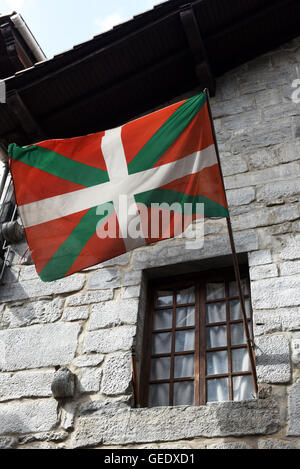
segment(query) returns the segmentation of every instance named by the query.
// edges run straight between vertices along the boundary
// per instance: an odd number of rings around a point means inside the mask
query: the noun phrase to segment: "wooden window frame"
[[[141,407],[148,407],[149,384],[170,383],[169,400],[169,406],[173,406],[173,397],[174,383],[181,382],[194,381],[195,400],[194,405],[205,405],[207,401],[207,380],[222,378],[228,378],[229,400],[234,400],[233,387],[233,378],[241,376],[252,376],[251,371],[243,372],[232,372],[232,350],[247,349],[247,344],[231,345],[231,324],[243,324],[243,319],[231,320],[230,315],[230,301],[239,300],[239,296],[229,298],[229,283],[236,280],[233,266],[220,269],[173,277],[173,279],[156,279],[149,282],[149,289],[150,299],[145,320],[140,382],[141,398]],[[195,303],[182,304],[180,307],[195,306],[195,325],[178,328],[176,326],[176,291],[195,285]],[[206,353],[225,350],[228,355],[228,373],[216,375],[207,375]],[[174,360],[176,356],[193,355],[194,355],[195,372],[193,377],[179,378],[174,379]],[[151,362],[152,357],[158,358],[166,356],[171,358],[170,373],[170,378],[156,381],[150,380]],[[206,341],[208,327],[227,326],[227,346],[208,349]],[[152,334],[171,332],[172,338],[171,353],[152,355]],[[195,330],[195,349],[184,352],[175,352],[175,341],[176,331]],[[206,305],[223,300],[226,304],[226,322],[211,323],[207,324],[206,319]],[[172,309],[172,329],[154,330],[154,312],[160,309]],[[225,298],[207,301],[205,283],[224,281],[225,285]],[[168,307],[163,306],[160,308],[155,305],[155,291],[168,289],[173,290],[173,305]],[[247,279],[250,294],[245,295],[245,300],[249,298],[250,308],[250,317],[248,321],[250,333],[254,338],[253,323],[253,313],[251,303],[251,293],[248,266],[240,266],[241,277]]]

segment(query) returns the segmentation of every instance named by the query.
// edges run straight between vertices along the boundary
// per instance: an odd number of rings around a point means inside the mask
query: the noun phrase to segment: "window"
[[[247,400],[253,397],[254,389],[237,287],[232,268],[220,271],[206,272],[182,280],[154,282],[151,286],[151,302],[149,314],[145,325],[143,374],[141,382],[141,391],[142,405],[147,407],[186,405],[201,405],[207,402],[233,400]],[[246,309],[251,337],[253,337],[249,282],[245,271],[241,270],[242,283]]]

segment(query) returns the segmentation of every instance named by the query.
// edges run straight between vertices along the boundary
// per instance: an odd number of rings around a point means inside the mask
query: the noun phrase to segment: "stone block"
[[[95,367],[101,365],[104,360],[104,355],[98,354],[95,354],[91,355],[85,355],[78,357],[72,362],[73,366],[78,367],[76,368]]]
[[[258,336],[270,333],[277,332],[282,332],[282,321],[280,315],[275,313],[274,311],[270,312],[255,312],[253,316],[254,324],[254,332],[255,336]]]
[[[222,124],[225,131],[231,131],[238,132],[244,129],[249,129],[250,127],[254,127],[258,125],[261,119],[260,113],[256,111],[249,111],[241,114],[230,116],[222,119]]]
[[[246,162],[243,158],[238,156],[233,156],[235,157],[222,157],[221,162],[222,172],[224,176],[228,176],[246,172],[248,171],[248,167]]]
[[[128,286],[132,286],[139,285],[142,281],[142,272],[140,271],[128,271],[130,272],[125,272],[123,279],[122,284],[123,287]]]
[[[41,301],[18,305],[19,306],[8,305],[5,312],[3,320],[6,326],[11,329],[23,327],[38,324],[44,324],[56,322],[62,315],[64,300],[60,299],[56,299],[53,301]]]
[[[81,374],[81,378],[79,380],[79,384],[78,391],[82,394],[92,393],[99,392],[102,374],[102,370],[98,368],[87,368],[82,370]]]
[[[104,290],[108,289],[117,288],[121,286],[121,272],[117,269],[109,269],[105,268],[96,272],[96,273],[92,274],[88,281],[88,285],[87,286],[88,290]]]
[[[250,267],[250,276],[251,280],[265,279],[268,278],[278,277],[278,268],[276,264],[270,264],[266,265],[263,265]]]
[[[54,370],[52,371],[30,372],[19,372],[14,374],[8,373],[0,373],[0,402],[3,402],[16,399],[34,397],[49,397],[52,395],[51,390],[51,385],[54,375]]]
[[[225,441],[227,442],[222,442],[208,445],[206,449],[213,450],[233,450],[231,449],[245,450],[254,449],[246,443],[241,441],[233,441],[229,442]]]
[[[297,105],[296,107],[293,102],[289,101],[291,102],[285,103],[281,103],[281,105],[279,106],[268,108],[263,110],[262,115],[263,113],[263,120],[266,122],[271,122],[282,118],[282,116],[291,118],[295,116],[299,116],[300,112]]]
[[[244,96],[241,98],[236,98],[229,101],[219,103],[215,103],[213,107],[213,115],[215,119],[221,117],[223,118],[228,116],[230,117],[233,115],[242,113],[253,110],[255,104],[254,97],[250,96]]]
[[[280,146],[277,152],[277,156],[279,164],[280,163],[286,163],[294,161],[300,160],[300,144],[299,140],[297,141],[289,142],[284,144]]]
[[[242,205],[247,205],[254,201],[255,199],[255,189],[252,187],[249,187],[245,188],[232,190],[228,190],[227,192],[227,196],[229,207],[233,207],[237,206],[238,207]]]
[[[29,444],[21,447],[20,446],[16,449],[31,450],[49,450],[60,449],[60,445],[56,446],[51,445],[53,444],[42,442],[33,442]],[[63,449],[65,449],[64,446]]]
[[[182,263],[184,262],[197,261],[232,254],[228,237],[228,233],[223,235],[211,236],[205,238],[203,247],[196,249],[186,249],[185,244],[176,240],[167,244],[162,243],[157,245],[138,250],[134,253],[133,266],[133,270],[141,270],[149,268]],[[234,233],[235,244],[237,252],[249,252],[258,249],[258,237],[256,231],[247,229],[247,231],[238,232]]]
[[[237,93],[238,84],[238,80],[236,75],[232,72],[228,72],[221,77],[217,78],[217,90],[215,98],[211,98],[212,104],[212,109],[214,109],[214,102],[227,101],[232,99],[238,97],[238,91]]]
[[[24,445],[29,443],[45,441],[50,442],[58,442],[65,441],[68,437],[68,433],[65,431],[48,431],[50,432],[45,432],[36,434],[26,435],[21,435],[19,438],[19,443],[20,445]]]
[[[279,277],[255,281],[252,281],[251,285],[252,297],[252,303],[253,309],[269,309],[282,308],[300,305],[300,280],[299,276],[292,276],[290,277]]]
[[[30,402],[22,402],[2,404],[0,407],[0,435],[10,434],[11,435],[23,434],[48,431],[53,429],[57,423],[57,405],[56,401],[47,399],[48,400],[41,400]]]
[[[269,450],[285,450],[298,449],[296,442],[292,441],[285,440],[271,439],[267,439],[265,440],[259,440],[258,443],[258,449]]]
[[[299,174],[299,163],[288,163],[288,164],[260,170],[248,172],[248,173],[225,177],[225,186],[227,190],[231,189],[235,189],[244,187],[255,186],[262,184],[270,183],[274,183],[275,180],[279,180],[291,178],[295,178],[295,174]]]
[[[35,266],[33,265],[31,266],[23,266],[20,271],[19,281],[33,280],[34,279],[38,278],[38,277]]]
[[[256,352],[257,374],[259,382],[264,383],[288,383],[291,378],[291,369],[289,349],[289,343],[288,339],[280,335],[257,337],[255,341],[256,347]]]
[[[264,148],[269,146],[281,144],[290,141],[294,138],[293,131],[289,116],[288,118],[273,121],[260,126],[257,126],[244,129],[235,133],[231,140],[231,149],[233,154],[240,154],[249,151],[249,148],[255,149]]]
[[[74,307],[88,305],[96,303],[100,303],[104,301],[112,300],[114,295],[114,293],[112,289],[111,290],[107,290],[92,292],[81,294],[76,295],[68,297],[67,302],[67,306],[72,307]]]
[[[300,364],[300,333],[295,333],[294,335],[293,333],[292,346],[292,359],[293,363],[297,365]],[[299,319],[299,324],[300,322],[300,317]]]
[[[127,252],[122,255],[107,261],[102,264],[100,264],[101,267],[118,266],[124,266],[128,264],[130,262],[131,252]]]
[[[100,398],[99,400],[91,400],[84,402],[79,405],[78,412],[78,416],[92,416],[90,415],[97,416],[98,412],[102,413],[103,410],[114,409],[116,412],[121,409],[127,409],[131,404],[131,396],[122,396],[118,397],[107,398],[104,400]]]
[[[3,303],[28,299],[40,298],[51,295],[75,292],[81,290],[85,282],[85,276],[81,274],[77,274],[54,282],[46,283],[38,279],[30,281],[26,281],[10,285],[9,289],[5,285],[0,287],[0,303]]]
[[[0,450],[4,450],[13,449],[17,446],[18,442],[17,438],[15,437],[0,437]]]
[[[113,327],[122,325],[127,324],[136,324],[137,320],[138,310],[138,301],[133,299],[130,300],[112,301],[93,306],[92,311],[90,322],[90,326],[89,330],[93,331],[94,330]]]
[[[268,90],[260,91],[255,94],[255,99],[258,109],[260,109],[271,106],[275,106],[281,102],[281,98],[277,89],[270,89]]]
[[[300,329],[300,308],[283,308],[283,309],[267,311],[255,311],[253,318],[254,320],[255,336],[277,332],[288,332],[295,331]]]
[[[124,266],[128,264],[130,262],[131,252],[128,252],[120,256],[116,257],[104,262],[90,267],[84,270],[87,272],[97,270],[104,268],[118,266]]]
[[[122,288],[122,299],[126,299],[139,298],[140,296],[141,290],[141,286],[139,285],[137,286],[126,287]]]
[[[265,184],[262,186],[257,188],[257,201],[274,200],[279,198],[292,196],[300,193],[300,183],[299,178],[294,180],[282,181],[277,181],[276,184],[272,183]]]
[[[19,266],[10,264],[10,265],[6,267],[3,274],[2,281],[1,283],[6,284],[15,283],[19,281],[20,273],[20,268]]]
[[[229,209],[231,218],[238,215],[245,214],[251,212],[253,213],[254,212],[262,209],[262,205],[255,202],[252,203],[247,205],[234,206],[230,206]]]
[[[250,154],[249,154],[247,159],[248,159],[249,166],[251,170],[255,170],[264,169],[269,167],[273,167],[277,165],[276,156],[276,154],[274,150],[268,149],[262,149],[258,151]]]
[[[103,378],[102,382],[101,391],[103,394],[111,396],[125,394],[128,390],[131,384],[132,379],[131,358],[131,354],[118,353],[110,356],[106,359],[103,370]]]
[[[31,326],[27,328],[0,331],[0,370],[5,371],[9,371],[39,368],[50,366],[65,365],[69,364],[73,360],[77,346],[77,340],[80,330],[80,326],[76,324],[55,323],[57,324]]]
[[[298,382],[293,385],[288,391],[288,415],[289,419],[287,435],[290,436],[300,436],[300,383],[298,379]]]
[[[77,306],[79,307],[74,307],[66,308],[62,317],[62,321],[70,322],[75,321],[85,320],[88,319],[89,315],[89,307],[87,306]]]
[[[248,71],[240,74],[240,90],[242,94],[246,93],[254,93],[257,91],[261,91],[263,94],[272,89],[278,89],[278,86],[286,83],[287,77],[283,75],[281,69],[274,69],[270,64],[270,55],[264,55],[248,63]],[[276,57],[278,54],[278,49],[276,52]],[[287,70],[287,72],[291,72],[291,70]]]
[[[215,403],[197,407],[186,406],[178,407],[165,407],[146,409],[138,409],[120,408],[116,411],[115,407],[102,407],[93,415],[79,417],[72,441],[72,447],[77,448],[95,446],[100,444],[105,445],[140,444],[147,443],[180,441],[200,437],[212,438],[229,436],[264,435],[275,433],[279,428],[279,413],[277,404],[268,398],[264,400],[243,402],[231,402]]]
[[[126,351],[130,350],[133,344],[133,338],[136,333],[136,327],[122,326],[124,327],[117,327],[113,329],[108,329],[90,332],[87,332],[84,344],[84,353],[91,353],[95,352],[107,354],[108,353],[113,353],[119,351]]]
[[[257,227],[269,226],[290,221],[297,220],[299,217],[299,213],[297,205],[284,205],[284,206],[273,208],[265,208],[245,213],[244,214],[232,217],[232,224],[233,230],[245,230]]]
[[[300,237],[297,237],[294,242],[292,242],[280,252],[280,255],[281,259],[286,260],[291,260],[300,259]]]
[[[75,417],[77,407],[76,403],[72,402],[69,402],[65,403],[62,409],[62,418],[61,425],[63,429],[69,431],[69,430],[73,430],[74,427]]]
[[[280,264],[280,271],[282,276],[286,276],[300,274],[300,261],[296,261],[292,262],[284,262]]]
[[[205,236],[212,234],[217,234],[223,232],[225,233],[227,229],[226,219],[216,220],[206,219],[204,223],[204,228]]]
[[[249,253],[248,257],[249,259],[249,266],[256,266],[260,265],[271,264],[272,263],[272,259],[270,250],[259,250],[261,251],[256,251]]]

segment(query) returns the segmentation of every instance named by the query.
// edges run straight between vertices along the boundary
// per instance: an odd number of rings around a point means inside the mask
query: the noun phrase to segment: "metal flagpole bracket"
[[[254,343],[250,335],[247,316],[245,306],[244,296],[242,286],[239,265],[235,245],[232,227],[230,217],[227,220],[227,225],[230,242],[232,253],[235,274],[238,290],[243,322],[247,345],[247,348],[250,362],[251,370],[256,398],[258,395],[258,390],[257,375],[256,370],[254,348]],[[227,204],[228,205],[223,175],[221,166],[220,157],[214,124],[212,114],[210,103],[210,99],[209,90],[206,88],[204,91],[207,97],[207,102],[213,135],[214,143],[217,157],[222,179],[223,186]]]

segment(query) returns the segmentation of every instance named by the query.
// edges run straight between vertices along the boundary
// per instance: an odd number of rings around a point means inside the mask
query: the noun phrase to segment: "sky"
[[[16,11],[21,14],[37,40],[47,57],[50,58],[54,55],[71,48],[75,45],[90,39],[94,36],[103,32],[131,18],[135,15],[143,12],[153,7],[155,4],[162,3],[162,0],[67,0],[0,0],[0,14],[6,14],[12,11]]]

